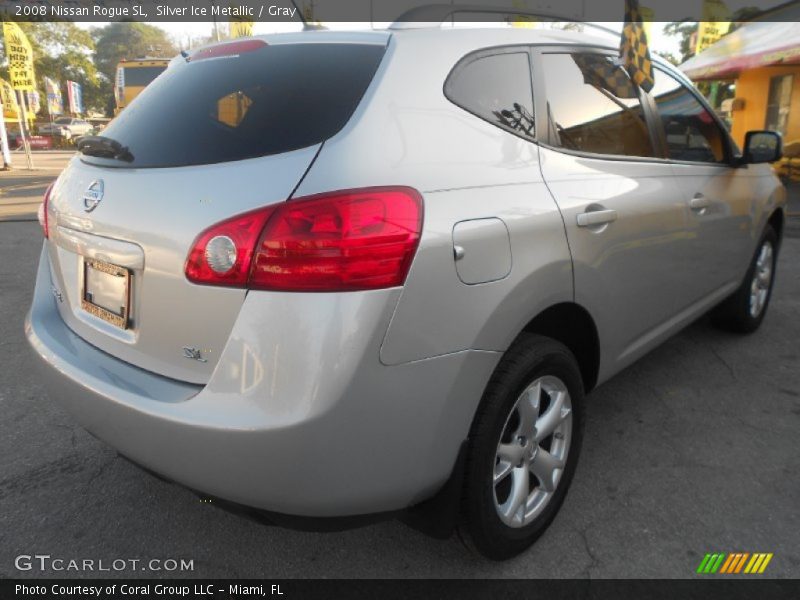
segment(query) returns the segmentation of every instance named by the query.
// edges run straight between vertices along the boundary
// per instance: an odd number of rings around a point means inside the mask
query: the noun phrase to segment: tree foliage
[[[159,28],[145,23],[133,22],[115,22],[103,27],[94,28],[91,32],[95,47],[95,63],[97,68],[108,80],[113,81],[117,64],[122,59],[133,59],[147,56],[152,57],[171,57],[177,54],[178,50],[165,31]]]
[[[105,96],[105,104],[103,108],[108,115],[113,114],[114,103],[113,94],[113,84],[115,77],[116,66],[122,59],[129,60],[146,56],[155,57],[171,57],[179,52],[165,31],[157,27],[144,23],[123,21],[111,23],[105,26],[91,29],[91,34],[95,47],[94,61],[104,85],[108,90]]]
[[[680,36],[680,52],[679,63],[684,62],[694,55],[694,48],[691,43],[693,35],[697,33],[698,29],[698,23],[689,21],[669,22],[663,28],[664,34],[671,36]],[[729,34],[733,32],[761,13],[762,9],[755,7],[743,7],[734,12],[730,17],[731,25],[727,33]]]
[[[679,63],[684,62],[694,54],[694,49],[691,44],[692,36],[698,32],[698,22],[670,22],[665,25],[663,31],[665,35],[672,36],[680,36],[680,46],[679,44],[680,57],[678,57]]]
[[[69,21],[50,21],[46,22],[19,22],[20,26],[27,35],[33,50],[38,92],[42,95],[42,112],[46,114],[44,95],[44,76],[60,82],[62,89],[66,80],[75,81],[82,85],[84,105],[88,111],[104,113],[110,115],[113,108],[113,82],[117,63],[122,59],[131,59],[144,56],[171,57],[178,53],[174,43],[162,29],[144,23],[126,22],[117,22],[90,30],[83,29]],[[4,44],[0,44],[0,76],[7,79],[8,73]]]

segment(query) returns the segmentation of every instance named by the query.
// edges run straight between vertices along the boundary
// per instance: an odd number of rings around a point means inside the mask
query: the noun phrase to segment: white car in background
[[[67,117],[60,117],[51,123],[40,126],[39,131],[40,135],[44,135],[59,136],[65,139],[70,139],[88,134],[93,130],[93,126],[87,121],[83,119]]]

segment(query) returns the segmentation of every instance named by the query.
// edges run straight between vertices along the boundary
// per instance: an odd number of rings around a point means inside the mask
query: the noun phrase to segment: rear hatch
[[[312,43],[276,43],[255,38],[209,47],[178,59],[102,132],[113,144],[99,144],[74,158],[55,184],[49,203],[50,242],[48,246],[56,299],[62,316],[73,331],[93,345],[136,366],[173,378],[196,383],[206,383],[225,345],[246,294],[246,289],[192,285],[185,277],[184,265],[195,238],[206,228],[236,214],[288,199],[311,165],[322,143],[342,128],[355,111],[384,54],[385,38],[328,43],[323,36],[311,34]]]

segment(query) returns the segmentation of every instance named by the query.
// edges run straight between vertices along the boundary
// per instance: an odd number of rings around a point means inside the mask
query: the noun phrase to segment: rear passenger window
[[[467,58],[454,68],[445,85],[445,95],[454,103],[462,108],[491,123],[526,138],[532,138],[534,134],[534,124],[531,77],[529,55],[527,51],[522,51]]]
[[[719,126],[711,114],[685,86],[670,75],[660,70],[656,74],[654,87],[651,93],[655,100],[666,137],[669,157],[676,160],[699,162],[717,163],[725,161],[725,143],[723,134]]]
[[[567,149],[591,153],[640,157],[653,157],[654,153],[646,121],[638,97],[638,89],[628,76],[625,70],[609,56],[593,53],[574,53],[570,54],[542,54],[543,73],[547,95],[548,136],[551,144]]]

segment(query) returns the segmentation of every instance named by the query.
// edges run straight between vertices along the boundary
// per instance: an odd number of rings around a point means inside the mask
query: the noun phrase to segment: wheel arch
[[[595,387],[598,379],[600,360],[600,344],[598,332],[594,320],[585,308],[575,302],[563,302],[549,307],[539,313],[527,323],[518,336],[524,333],[533,333],[545,336],[564,344],[574,355],[579,365],[586,393]]]
[[[782,241],[785,219],[784,212],[782,207],[778,207],[772,212],[767,221],[767,224],[771,226],[775,230],[779,243]]]

